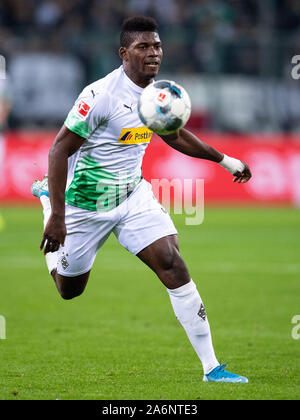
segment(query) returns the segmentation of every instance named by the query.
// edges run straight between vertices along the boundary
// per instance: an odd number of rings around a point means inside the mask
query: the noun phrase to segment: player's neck
[[[139,87],[144,88],[148,86],[148,85],[152,83],[154,78],[148,79],[150,78],[139,78],[139,76],[132,72],[124,66],[124,69],[125,73],[130,80]]]

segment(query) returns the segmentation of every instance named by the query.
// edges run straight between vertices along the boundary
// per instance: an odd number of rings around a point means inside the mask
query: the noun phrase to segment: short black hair
[[[133,34],[140,32],[158,32],[158,25],[155,19],[150,17],[142,16],[135,16],[125,20],[122,25],[122,28],[120,36],[120,46],[128,48],[134,39]]]

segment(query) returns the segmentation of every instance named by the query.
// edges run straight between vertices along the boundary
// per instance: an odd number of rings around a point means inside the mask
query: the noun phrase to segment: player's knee
[[[85,288],[86,287],[78,287],[80,286],[74,287],[70,287],[69,282],[66,286],[66,284],[57,284],[57,288],[60,295],[64,300],[70,300],[81,295],[83,292]]]
[[[79,276],[73,277],[65,277],[60,275],[56,273],[54,278],[57,289],[61,297],[65,300],[70,300],[81,295],[85,289],[89,276],[89,272]]]
[[[159,267],[161,271],[169,271],[175,269],[181,264],[181,257],[176,247],[172,246],[162,251],[160,258],[160,262]]]
[[[61,290],[60,288],[59,292],[60,296],[65,300],[70,300],[81,295],[83,292],[83,290],[70,291],[68,290]]]
[[[170,289],[178,288],[186,283],[190,280],[189,274],[184,262],[177,249],[174,249],[173,251],[165,255],[157,273],[158,276],[165,286]]]

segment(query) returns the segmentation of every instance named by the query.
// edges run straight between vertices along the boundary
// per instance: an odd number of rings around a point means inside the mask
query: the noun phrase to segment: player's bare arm
[[[64,244],[66,234],[65,217],[65,194],[68,166],[68,158],[76,152],[80,148],[84,141],[84,139],[64,126],[63,126],[57,135],[49,152],[48,173],[48,180],[49,194],[52,212],[44,231],[40,246],[40,250],[44,250],[44,254],[57,251],[60,245]]]
[[[221,163],[224,159],[225,155],[204,142],[187,129],[182,128],[176,132],[168,135],[162,135],[160,136],[168,145],[184,154],[197,158],[209,160],[217,163]],[[249,167],[246,162],[240,162],[245,166],[232,174],[235,176],[233,182],[245,183],[249,181],[252,175]],[[230,170],[227,166],[223,166],[227,169]]]

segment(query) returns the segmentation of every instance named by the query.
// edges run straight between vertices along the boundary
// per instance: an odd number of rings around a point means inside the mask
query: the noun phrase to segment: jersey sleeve
[[[98,92],[95,93],[93,90],[88,91],[85,89],[79,96],[69,113],[64,123],[67,128],[82,137],[86,139],[101,125],[105,124],[109,118],[110,112],[110,97],[108,93],[104,91]]]

